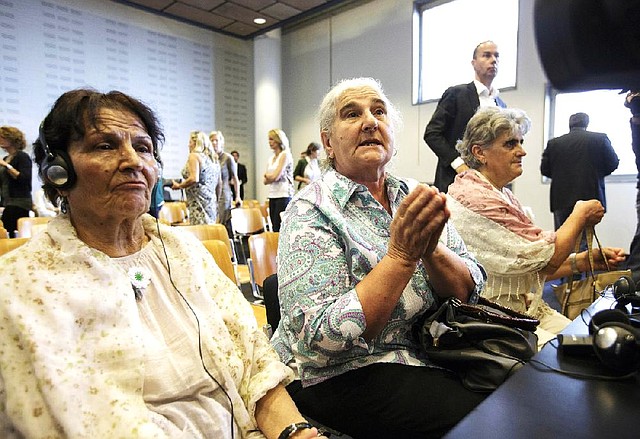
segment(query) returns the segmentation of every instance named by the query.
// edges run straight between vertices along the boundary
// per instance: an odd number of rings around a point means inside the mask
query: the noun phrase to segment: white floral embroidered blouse
[[[210,372],[224,388],[233,402],[233,426],[226,397],[204,371],[198,354],[196,321],[186,305],[169,284],[163,271],[166,264],[154,220],[146,214],[142,219],[150,243],[136,255],[113,259],[79,241],[66,215],[53,219],[46,230],[0,260],[0,437],[57,438],[228,438],[233,427],[237,438],[264,437],[257,430],[254,414],[256,402],[270,389],[293,378],[291,370],[281,363],[256,323],[250,306],[234,284],[222,273],[204,247],[187,233],[161,226],[162,236],[170,264],[173,281],[198,317],[201,333],[203,361]],[[150,269],[150,278],[139,302],[135,300],[127,266]]]

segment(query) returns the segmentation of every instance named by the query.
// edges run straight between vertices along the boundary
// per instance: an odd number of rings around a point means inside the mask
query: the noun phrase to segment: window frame
[[[426,98],[424,90],[424,79],[423,69],[425,60],[424,55],[425,50],[423,46],[424,35],[423,14],[426,10],[452,3],[457,0],[416,0],[413,5],[412,58],[413,65],[412,72],[412,101],[413,105],[419,105],[429,103],[436,102],[440,99],[446,88],[461,83],[467,83],[473,80],[474,75],[470,63],[471,57],[468,58],[469,66],[468,80],[463,80],[455,84],[451,83],[443,87],[436,96]],[[518,63],[518,44],[520,32],[520,7],[519,0],[511,0],[516,3],[517,25],[515,42],[514,46],[515,56],[509,57],[514,59],[513,70],[513,84],[506,82],[504,86],[498,85],[500,92],[517,89],[518,79],[517,69]],[[478,40],[471,43],[468,49],[470,55],[474,45],[483,40],[481,36]],[[499,37],[495,41],[500,45]],[[490,40],[493,38],[485,38],[485,40]]]
[[[561,91],[555,88],[551,85],[547,84],[545,92],[545,120],[544,141],[543,147],[545,150],[549,140],[567,133],[568,131],[568,118],[564,121],[557,121],[565,125],[562,127],[567,127],[565,131],[556,131],[556,113],[557,99],[558,95],[591,93],[594,92],[604,92],[608,91],[620,96],[619,104],[621,108],[624,107],[624,100],[625,94],[618,90],[589,90],[581,92],[570,91],[566,92]],[[628,133],[628,144],[621,142],[611,141],[613,147],[621,162],[627,158],[631,159],[635,170],[635,157],[631,145],[631,133],[629,125],[629,121],[631,114],[627,110],[628,117],[623,119],[620,123],[625,126],[625,132]],[[637,180],[637,172],[625,173],[617,173],[617,175],[615,170],[611,175],[605,177],[605,182],[618,183],[635,183]],[[552,179],[542,176],[542,182],[546,184],[550,183]],[[581,107],[580,111],[592,115],[589,108]],[[604,132],[611,139],[610,135],[607,130],[593,129],[597,132]],[[615,127],[608,131],[613,132],[617,130]],[[621,148],[628,148],[627,152]],[[590,130],[591,125],[586,129]]]

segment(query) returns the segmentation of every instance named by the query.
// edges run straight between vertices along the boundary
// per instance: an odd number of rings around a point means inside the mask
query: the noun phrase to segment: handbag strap
[[[461,313],[488,323],[498,323],[506,326],[518,328],[530,331],[535,331],[540,322],[539,320],[527,315],[503,306],[490,300],[480,296],[476,305],[461,302],[459,299],[453,297],[448,299],[449,304],[454,308],[458,309]]]
[[[593,226],[592,228],[593,236],[595,239],[598,246],[599,251],[603,260],[605,264],[606,268],[607,271],[611,271],[611,267],[610,267],[607,259],[598,237],[597,236],[595,232],[595,228]],[[595,267],[595,265],[593,262],[593,257],[594,256],[590,255],[590,261],[593,267]]]
[[[588,268],[587,275],[591,278],[592,282],[595,282],[595,262],[593,256],[593,238],[595,238],[599,251],[604,261],[608,271],[611,271],[603,249],[595,231],[595,226],[586,226],[577,238],[574,250],[576,254],[580,251],[580,246],[583,234],[587,244]],[[574,289],[574,281],[573,276],[570,276],[569,287],[567,293],[565,293],[562,303],[562,312],[565,313],[568,307],[569,299]],[[594,288],[593,298],[595,301],[596,293]]]

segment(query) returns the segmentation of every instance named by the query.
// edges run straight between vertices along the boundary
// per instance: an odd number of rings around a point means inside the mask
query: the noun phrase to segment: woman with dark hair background
[[[311,142],[307,147],[305,151],[301,154],[301,158],[298,162],[294,171],[294,180],[298,182],[298,190],[299,190],[306,186],[316,179],[320,178],[321,172],[318,160],[318,157],[321,146],[315,142]]]
[[[15,237],[18,218],[23,217],[28,217],[32,206],[32,160],[24,150],[27,146],[24,134],[17,128],[3,125],[0,129],[0,147],[9,154],[0,159],[0,184],[1,188],[0,195],[4,208],[1,219],[5,228],[11,237]]]

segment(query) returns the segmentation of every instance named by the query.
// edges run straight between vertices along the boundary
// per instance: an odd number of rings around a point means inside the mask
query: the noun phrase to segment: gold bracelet
[[[576,253],[571,253],[569,256],[570,263],[571,265],[572,273],[578,275],[576,274],[580,274],[580,272],[577,265],[577,257]]]

